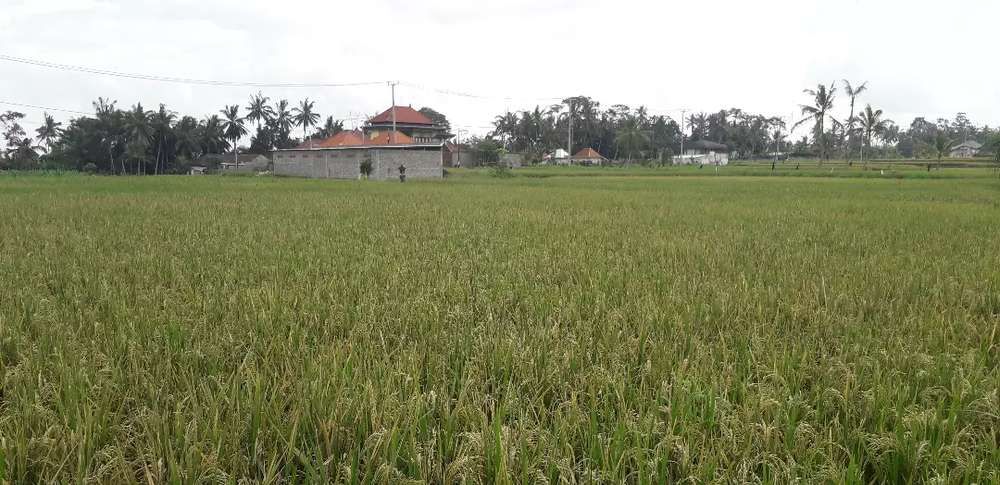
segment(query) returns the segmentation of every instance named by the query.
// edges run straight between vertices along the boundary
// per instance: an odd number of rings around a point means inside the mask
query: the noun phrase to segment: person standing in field
[[[405,173],[406,169],[405,165],[401,164],[398,168],[400,181],[405,182],[406,177]]]

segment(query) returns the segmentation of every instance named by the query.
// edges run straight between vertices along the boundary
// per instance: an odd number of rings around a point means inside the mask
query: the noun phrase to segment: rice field
[[[1000,335],[1000,182],[984,168],[982,177],[759,177],[688,173],[686,177],[632,176],[616,171],[572,178],[551,170],[499,180],[476,171],[433,182],[316,181],[258,177],[123,177],[0,175],[0,483],[789,483],[1000,483]]]

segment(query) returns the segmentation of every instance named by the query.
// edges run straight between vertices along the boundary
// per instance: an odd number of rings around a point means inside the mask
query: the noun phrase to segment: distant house
[[[976,156],[979,152],[983,145],[973,140],[968,140],[953,147],[949,155],[950,158],[971,158]]]
[[[217,166],[221,172],[242,172],[250,173],[266,171],[269,167],[270,161],[268,157],[260,154],[237,154],[235,158],[231,152],[224,154],[206,154],[199,157],[196,161],[199,166]]]
[[[275,175],[323,178],[356,179],[364,177],[380,180],[391,180],[398,178],[400,167],[404,167],[407,178],[442,178],[444,166],[467,165],[466,154],[446,142],[453,136],[445,126],[435,123],[423,114],[409,107],[394,106],[368,120],[361,130],[346,130],[324,139],[307,140],[295,148],[275,150],[272,154]],[[460,153],[460,160],[455,160],[452,149]]]
[[[572,163],[579,165],[602,165],[608,160],[594,149],[588,147],[580,150],[572,158]]]
[[[705,140],[700,140],[685,145],[684,154],[673,157],[673,163],[679,165],[728,165],[728,147],[723,144]]]
[[[387,134],[388,142],[383,144],[422,144],[443,143],[453,137],[446,127],[435,123],[424,114],[407,106],[393,106],[368,120],[361,130],[368,140],[383,134]],[[392,134],[393,129],[407,137],[408,141],[400,141],[397,136]]]
[[[560,148],[554,151],[554,152],[544,155],[542,161],[543,164],[570,165],[572,160],[569,152]]]

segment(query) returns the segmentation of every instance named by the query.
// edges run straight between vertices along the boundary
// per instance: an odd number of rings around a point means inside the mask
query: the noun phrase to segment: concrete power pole
[[[681,113],[680,136],[680,149],[681,163],[683,163],[684,149],[684,128],[686,109],[681,109]]]
[[[569,119],[568,142],[567,151],[570,157],[572,157],[573,127],[573,108],[574,106],[572,100],[570,100],[569,105]]]
[[[391,88],[391,101],[392,131],[389,141],[390,144],[395,144],[395,137],[397,126],[396,115],[395,92],[395,88],[399,81],[388,82]]]

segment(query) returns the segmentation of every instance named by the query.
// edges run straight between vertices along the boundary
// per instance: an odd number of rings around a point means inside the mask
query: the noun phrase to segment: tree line
[[[205,154],[228,154],[235,158],[237,152],[266,154],[273,150],[298,146],[303,140],[329,137],[343,130],[343,122],[329,117],[319,126],[320,116],[315,109],[315,103],[307,98],[293,106],[284,98],[271,103],[268,97],[258,93],[250,97],[247,106],[229,105],[217,112],[200,119],[189,115],[179,115],[162,104],[155,110],[147,110],[140,102],[127,109],[119,108],[116,101],[101,98],[93,102],[94,115],[73,118],[65,126],[46,113],[42,124],[30,135],[23,127],[24,113],[10,111],[0,114],[0,122],[5,148],[0,159],[0,168],[17,169],[43,168],[70,169],[108,173],[133,174],[184,173],[194,163],[218,163],[222,157],[198,161]],[[237,146],[249,134],[249,146]],[[297,138],[292,133],[301,128],[302,138]]]
[[[974,124],[964,112],[951,119],[928,120],[918,116],[906,129],[899,126],[874,105],[860,103],[868,88],[867,83],[853,84],[846,80],[804,90],[805,102],[799,106],[802,118],[789,127],[783,118],[733,108],[714,112],[694,112],[678,121],[667,115],[649,113],[648,108],[617,104],[604,108],[592,97],[575,96],[549,106],[497,115],[489,134],[464,140],[487,161],[501,150],[525,154],[528,161],[536,161],[560,147],[574,152],[589,147],[614,160],[668,163],[673,155],[680,153],[684,144],[703,140],[725,144],[733,159],[769,158],[778,155],[817,158],[822,161],[836,156],[851,163],[878,158],[944,158],[957,143],[975,139],[1000,162],[1000,130]],[[160,104],[156,110],[148,110],[138,103],[126,109],[103,97],[93,102],[94,114],[71,119],[65,126],[46,113],[42,124],[30,134],[24,127],[24,114],[16,111],[0,113],[3,148],[0,152],[0,169],[55,168],[126,174],[183,173],[204,155],[228,153],[234,160],[237,152],[264,154],[335,135],[344,129],[343,122],[328,115],[323,124],[313,102],[307,98],[294,105],[285,99],[272,100],[260,92],[251,96],[245,106],[227,105],[217,113],[200,118],[179,114]],[[440,125],[449,126],[447,117],[429,107],[419,110]],[[788,133],[800,126],[808,126],[809,134],[793,141]],[[847,117],[833,116],[842,101]],[[198,164],[218,164],[219,156]],[[249,136],[249,146],[238,145]],[[572,125],[572,147],[568,144]]]
[[[947,156],[956,144],[973,139],[984,145],[984,149],[1000,162],[1000,130],[973,124],[965,113],[958,113],[954,119],[938,119],[935,123],[918,116],[906,130],[886,117],[883,110],[866,103],[863,109],[859,101],[868,89],[867,82],[856,84],[843,80],[803,91],[807,101],[799,106],[802,118],[790,126],[780,117],[748,112],[738,108],[709,112],[694,112],[679,121],[665,115],[651,115],[645,107],[634,108],[619,104],[602,109],[599,102],[587,96],[571,97],[545,108],[505,113],[495,117],[492,132],[485,137],[472,139],[470,143],[488,153],[494,148],[527,154],[529,160],[540,160],[543,154],[562,148],[573,152],[589,147],[610,158],[624,160],[663,161],[680,152],[682,144],[703,140],[724,144],[735,159],[769,158],[778,155],[828,160],[832,157],[839,157],[851,163],[876,158],[940,158]],[[842,91],[848,112],[846,117],[836,117],[833,113]],[[801,126],[807,126],[810,134],[790,141],[790,132]],[[568,146],[571,118],[572,122],[572,147]]]

